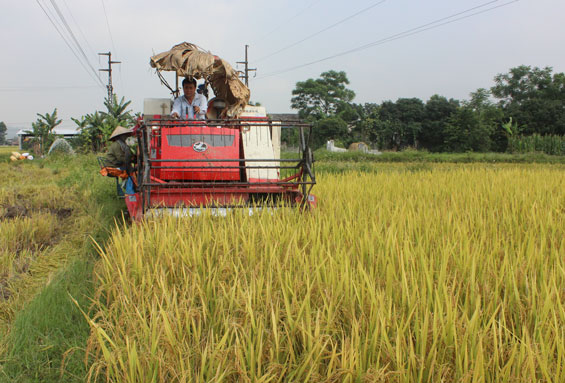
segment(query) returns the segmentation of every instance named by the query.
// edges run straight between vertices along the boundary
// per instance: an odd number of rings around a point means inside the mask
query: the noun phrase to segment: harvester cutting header
[[[224,60],[187,42],[173,46],[172,50],[152,56],[149,64],[156,69],[161,82],[178,95],[178,77],[183,78],[183,94],[173,102],[169,99],[145,99],[143,116],[133,130],[137,143],[137,167],[127,175],[130,187],[126,189],[125,201],[131,217],[137,220],[146,215],[198,215],[203,207],[211,210],[213,214],[222,215],[232,208],[246,208],[252,213],[254,208],[290,206],[314,207],[317,199],[310,193],[315,181],[312,152],[309,145],[313,127],[297,120],[289,121],[269,119],[263,107],[249,106],[250,91],[240,80],[236,71]],[[295,129],[300,141],[299,151],[290,158],[281,158],[281,129]],[[199,89],[205,94],[209,85],[215,96],[209,100],[194,93],[196,80],[205,80]],[[173,89],[161,74],[165,71],[176,72],[177,90]]]

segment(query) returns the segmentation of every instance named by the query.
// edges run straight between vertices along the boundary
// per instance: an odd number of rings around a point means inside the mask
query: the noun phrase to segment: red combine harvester
[[[144,105],[144,115],[134,130],[138,145],[136,179],[136,194],[126,194],[125,201],[129,212],[134,221],[146,216],[157,216],[169,214],[179,216],[199,215],[203,208],[210,209],[213,215],[224,215],[230,210],[236,208],[248,208],[251,215],[256,209],[290,206],[311,207],[316,206],[316,197],[309,193],[316,182],[313,167],[313,156],[309,144],[312,127],[299,121],[273,120],[267,117],[264,107],[248,106],[249,90],[239,80],[235,71],[223,60],[202,51],[192,44],[184,43],[176,46],[170,51],[151,57],[151,65],[156,68],[162,81],[161,70],[172,70],[182,77],[205,78],[205,84],[212,86],[216,97],[208,102],[207,120],[174,119],[170,117],[171,101],[167,99],[146,99]],[[300,142],[299,151],[290,158],[280,158],[281,133],[282,129],[293,129]]]

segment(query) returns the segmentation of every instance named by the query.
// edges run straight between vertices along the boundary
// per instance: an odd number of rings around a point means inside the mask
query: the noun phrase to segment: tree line
[[[348,146],[354,142],[364,142],[379,150],[400,150],[411,148],[433,152],[506,152],[520,152],[539,151],[551,154],[565,155],[565,73],[554,73],[551,67],[542,68],[526,66],[519,66],[495,77],[493,86],[489,89],[480,88],[471,93],[468,100],[449,99],[437,94],[424,101],[418,98],[401,98],[395,101],[359,104],[354,103],[355,92],[347,87],[349,81],[345,72],[332,70],[321,74],[319,78],[298,82],[292,93],[291,106],[299,112],[299,117],[314,124],[313,147],[325,146],[326,140],[333,139],[338,146]],[[105,99],[106,111],[96,111],[74,120],[80,133],[73,146],[82,150],[98,152],[104,149],[111,133],[117,125],[132,126],[139,115],[128,109],[130,101],[120,100],[114,95],[112,99]],[[56,109],[51,113],[41,114],[28,133],[32,134],[31,142],[41,154],[45,152],[56,137],[52,130],[61,122]],[[298,145],[297,132],[293,129],[283,129],[282,141],[288,145]],[[0,122],[0,144],[5,135],[5,125]]]
[[[356,104],[352,102],[355,96],[354,91],[347,88],[349,83],[346,73],[342,71],[323,72],[319,78],[298,82],[292,93],[291,106],[298,111],[301,118],[309,121],[314,125],[315,133],[313,143],[315,147],[323,146],[327,140],[332,139],[345,146],[355,142],[365,142],[382,150],[400,150],[411,148],[440,152],[492,151],[496,152],[530,150],[549,151],[553,154],[565,154],[565,74],[554,73],[551,67],[542,68],[526,66],[519,66],[495,77],[493,86],[489,89],[480,88],[470,94],[469,100],[458,100],[435,94],[425,101],[418,98],[401,98],[393,102]],[[296,139],[290,132],[284,132],[283,140],[292,145]]]

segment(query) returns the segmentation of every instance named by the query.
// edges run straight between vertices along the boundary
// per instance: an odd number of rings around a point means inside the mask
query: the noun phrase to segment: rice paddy
[[[88,378],[120,382],[565,382],[565,168],[560,165],[375,165],[371,172],[345,171],[340,174],[320,173],[315,191],[320,206],[311,214],[288,210],[249,216],[235,212],[224,218],[204,216],[190,219],[165,218],[115,230],[110,240],[99,248],[101,259],[96,267],[97,303],[88,318],[92,330],[87,349],[93,359]]]

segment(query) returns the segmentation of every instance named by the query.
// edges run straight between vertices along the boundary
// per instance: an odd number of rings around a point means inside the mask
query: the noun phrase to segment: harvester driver
[[[171,115],[173,118],[194,119],[198,119],[202,120],[206,118],[207,106],[207,100],[204,94],[196,93],[196,80],[185,78],[182,82],[182,84],[184,95],[176,98],[173,104],[173,107]]]
[[[117,180],[122,180],[122,183],[118,182],[117,186],[118,194],[123,195],[124,188],[126,194],[133,194],[135,193],[132,175],[134,170],[132,166],[132,160],[136,158],[133,156],[130,148],[125,140],[133,134],[132,130],[118,125],[110,136],[111,145],[109,146],[105,161],[107,167],[119,169],[122,173],[118,175],[116,173]]]

